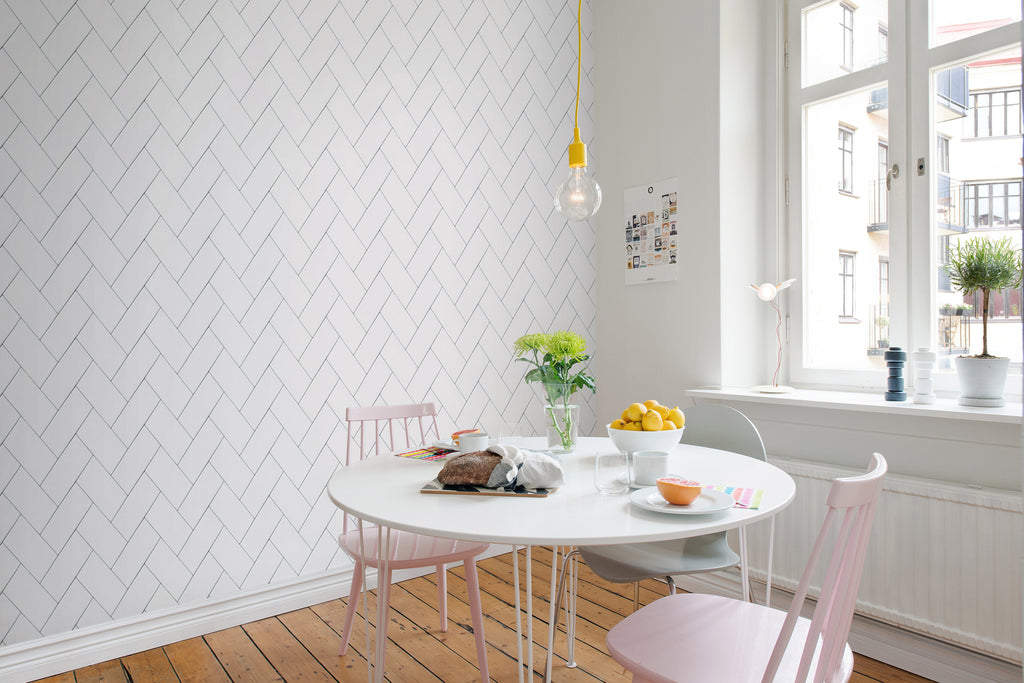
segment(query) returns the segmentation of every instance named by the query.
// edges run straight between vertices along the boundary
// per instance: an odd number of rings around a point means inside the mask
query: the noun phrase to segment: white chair
[[[664,577],[674,595],[675,586],[672,576],[714,571],[740,564],[743,599],[749,600],[749,574],[746,555],[747,541],[745,526],[739,532],[740,554],[736,554],[727,543],[725,531],[694,538],[621,545],[579,547],[579,553],[590,568],[599,576],[609,581],[623,583],[658,577]],[[717,404],[699,404],[685,410],[686,427],[680,442],[735,452],[765,461],[767,457],[761,437],[752,422],[737,409]],[[770,521],[766,604],[770,604],[772,551],[774,535],[774,518]],[[638,606],[639,584],[634,587],[634,611]],[[739,484],[743,482],[715,482],[725,484]]]
[[[592,571],[605,580],[617,583],[634,583],[633,610],[639,607],[639,581],[651,578],[662,578],[668,583],[670,594],[677,593],[673,575],[684,575],[722,570],[739,564],[741,572],[741,592],[744,600],[750,599],[746,528],[738,529],[740,552],[738,556],[729,545],[724,531],[697,537],[654,542],[580,547],[564,555],[556,597],[554,629],[557,624],[558,614],[570,568],[570,562],[580,555]],[[766,451],[758,431],[751,421],[737,409],[718,404],[699,404],[684,410],[686,424],[681,443],[726,450],[767,461]],[[568,621],[569,661],[573,661],[575,640],[574,613],[575,595],[569,597]],[[766,604],[770,604],[772,555],[774,536],[774,517],[770,520]],[[724,484],[739,484],[743,482],[714,482]]]
[[[378,577],[378,590],[384,590],[384,611],[377,615],[378,637],[386,638],[392,571],[398,569],[435,567],[441,630],[447,631],[447,606],[446,563],[461,561],[465,569],[468,596],[481,678],[485,683],[489,680],[478,579],[475,558],[488,548],[489,544],[432,537],[398,530],[390,530],[389,552],[383,576]],[[437,411],[433,403],[396,406],[347,408],[346,415],[348,434],[345,465],[350,465],[352,444],[358,441],[358,459],[403,447],[412,448],[439,438],[436,420]],[[360,529],[350,529],[349,516],[345,514],[343,531],[338,540],[342,548],[355,564],[353,577],[345,617],[339,654],[346,653],[362,587],[364,567],[378,568],[377,533],[367,533],[363,524],[362,553],[360,553]],[[396,425],[400,436],[404,435],[404,447],[396,437]],[[372,450],[368,441],[372,437]]]
[[[718,683],[795,683],[837,683],[851,680],[854,658],[847,642],[876,505],[887,469],[885,458],[875,453],[867,474],[834,480],[827,499],[827,513],[788,612],[720,596],[693,594],[672,595],[657,600],[626,618],[608,632],[607,645],[613,658],[634,674],[634,681],[665,683],[676,681],[714,681]],[[831,543],[831,556],[813,616],[810,620],[800,617],[801,608],[826,543]]]

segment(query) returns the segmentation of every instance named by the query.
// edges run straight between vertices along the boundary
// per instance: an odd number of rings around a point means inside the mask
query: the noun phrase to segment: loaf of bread
[[[450,458],[443,467],[437,478],[441,484],[486,486],[493,470],[502,460],[501,456],[487,451],[474,451]]]

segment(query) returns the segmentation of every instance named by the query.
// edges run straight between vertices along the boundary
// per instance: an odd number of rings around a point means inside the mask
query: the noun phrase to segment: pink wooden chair
[[[868,474],[834,480],[826,503],[828,512],[788,612],[720,596],[697,594],[672,595],[656,600],[610,629],[606,641],[613,658],[634,674],[634,681],[660,682],[677,681],[715,681],[719,683],[824,682],[837,683],[851,679],[854,658],[847,641],[875,508],[887,468],[885,458],[875,453]],[[811,578],[831,534],[831,557],[812,620],[799,617]]]
[[[390,533],[389,552],[385,575],[378,577],[378,588],[385,591],[384,612],[377,617],[379,636],[386,639],[392,570],[435,567],[441,630],[447,631],[447,605],[446,564],[461,561],[464,565],[479,667],[482,681],[489,681],[479,587],[475,558],[488,548],[488,544],[431,537],[393,529]],[[396,406],[347,408],[346,415],[348,434],[345,465],[350,465],[353,442],[358,443],[358,459],[400,448],[413,448],[439,438],[436,419],[437,411],[433,403]],[[345,514],[343,532],[339,536],[340,546],[355,563],[353,578],[346,611],[339,655],[346,653],[362,587],[364,566],[378,568],[378,534],[366,532],[367,524],[363,524],[363,553],[360,555],[360,536],[358,528],[351,528],[349,516]]]

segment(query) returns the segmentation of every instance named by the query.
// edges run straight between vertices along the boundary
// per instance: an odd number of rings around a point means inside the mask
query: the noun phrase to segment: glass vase
[[[557,453],[568,453],[575,448],[577,441],[580,406],[571,402],[572,385],[564,384],[543,383],[544,419],[546,428],[547,446],[549,451]]]

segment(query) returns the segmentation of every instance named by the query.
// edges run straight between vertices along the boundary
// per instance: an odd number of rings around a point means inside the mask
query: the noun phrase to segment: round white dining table
[[[609,438],[581,437],[575,451],[557,456],[563,467],[565,484],[544,497],[421,493],[421,488],[435,478],[444,463],[384,455],[371,457],[335,472],[327,486],[329,498],[339,507],[357,518],[380,526],[447,538],[516,545],[588,546],[684,538],[737,528],[774,516],[790,504],[795,495],[795,483],[787,473],[769,463],[732,452],[678,443],[669,453],[668,472],[709,485],[722,485],[764,490],[758,509],[731,508],[708,514],[671,514],[644,509],[631,503],[630,495],[601,495],[593,484],[596,454],[616,450]],[[375,678],[382,676],[383,638],[377,639]],[[522,447],[542,449],[544,439],[524,438]]]

